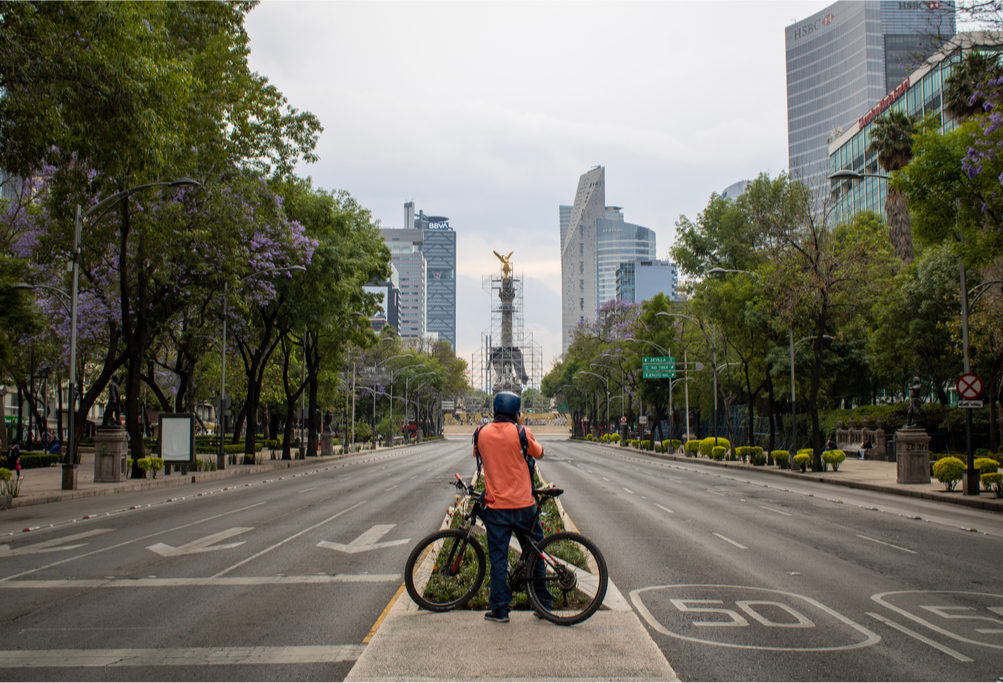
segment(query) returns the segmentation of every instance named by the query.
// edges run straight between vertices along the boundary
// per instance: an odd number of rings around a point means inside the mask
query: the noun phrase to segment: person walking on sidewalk
[[[487,545],[491,565],[489,610],[485,615],[486,620],[501,623],[508,623],[512,593],[507,580],[509,542],[513,531],[523,532],[538,541],[544,537],[540,523],[533,524],[536,510],[533,494],[533,481],[534,459],[543,458],[543,448],[536,440],[531,431],[523,426],[520,414],[521,398],[513,392],[503,391],[494,397],[494,421],[476,428],[473,439],[473,456],[478,459],[479,471],[483,465],[485,484],[485,508],[483,517],[487,531]]]

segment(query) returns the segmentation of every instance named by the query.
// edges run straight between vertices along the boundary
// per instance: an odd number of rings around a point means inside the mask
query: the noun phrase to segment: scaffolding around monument
[[[482,288],[489,295],[491,303],[491,325],[482,332],[480,350],[471,357],[470,378],[472,386],[490,393],[500,390],[515,390],[518,394],[525,387],[539,388],[543,375],[543,358],[542,347],[534,342],[532,334],[524,331],[523,280],[522,275],[505,278],[500,272],[482,277]],[[510,320],[510,341],[506,339],[505,320],[507,313]],[[505,279],[510,282],[514,291],[505,291]],[[511,303],[505,303],[509,296]]]

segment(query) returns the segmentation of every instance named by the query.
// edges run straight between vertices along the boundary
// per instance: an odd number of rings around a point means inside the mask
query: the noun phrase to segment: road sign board
[[[623,424],[627,424],[627,417],[625,416],[621,416],[620,419],[620,423]]]
[[[676,373],[673,371],[644,371],[642,375],[644,379],[671,379],[676,377]]]
[[[980,399],[960,399],[958,402],[958,408],[983,408],[983,401]]]
[[[644,364],[655,363],[669,363],[674,362],[674,358],[670,356],[660,356],[658,357],[643,357],[642,360]]]
[[[675,364],[667,363],[661,363],[657,364],[652,364],[642,365],[642,371],[665,372],[674,372],[676,368],[675,369]]]
[[[960,376],[957,381],[957,387],[960,399],[977,399],[981,397],[983,390],[983,383],[981,379],[973,373],[965,373]]]

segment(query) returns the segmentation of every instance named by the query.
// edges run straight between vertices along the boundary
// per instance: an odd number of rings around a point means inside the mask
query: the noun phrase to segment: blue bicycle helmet
[[[521,398],[513,392],[507,391],[502,391],[495,395],[493,405],[493,409],[496,414],[500,413],[509,415],[514,418],[519,416],[521,405]]]

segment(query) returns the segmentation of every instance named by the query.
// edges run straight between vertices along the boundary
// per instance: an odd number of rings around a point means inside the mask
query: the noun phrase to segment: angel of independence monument
[[[522,278],[515,275],[511,260],[513,252],[503,255],[494,251],[501,264],[501,270],[485,277],[483,284],[485,290],[491,297],[491,326],[482,333],[481,358],[472,358],[472,379],[489,393],[496,394],[501,391],[511,391],[520,395],[527,385],[539,386],[542,376],[542,348],[532,342],[532,334],[525,335],[523,324],[523,301]]]

